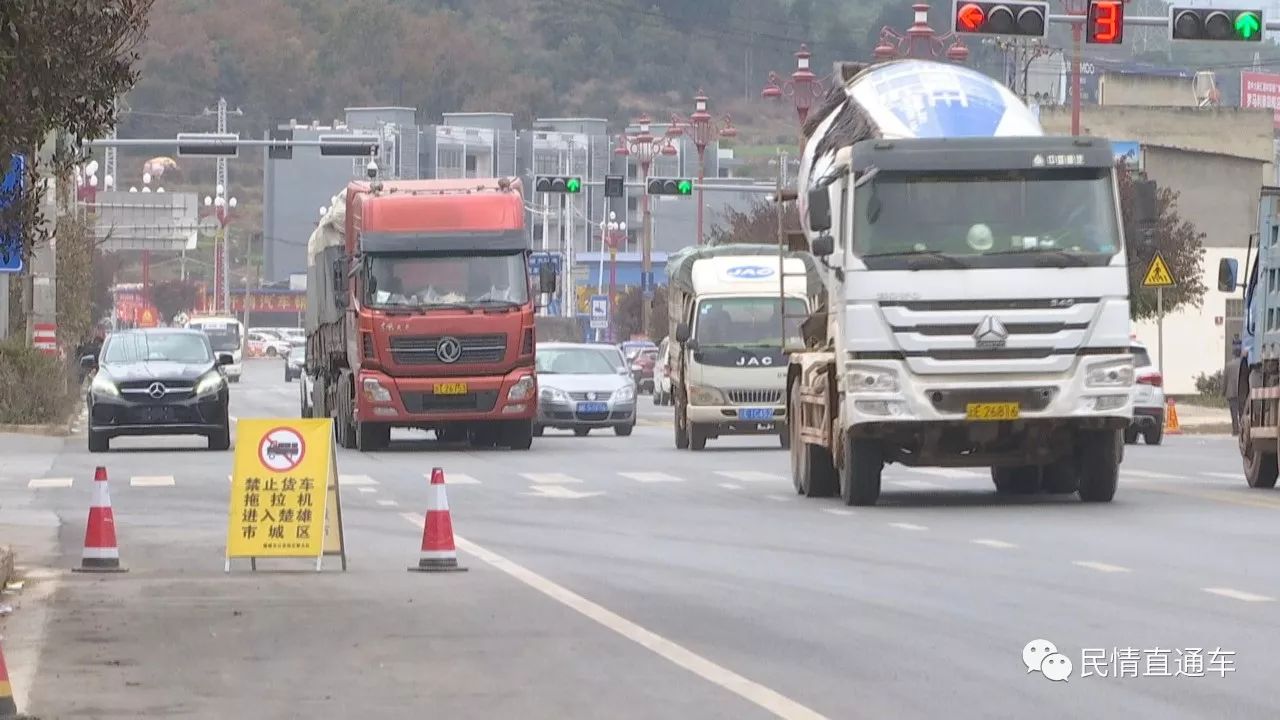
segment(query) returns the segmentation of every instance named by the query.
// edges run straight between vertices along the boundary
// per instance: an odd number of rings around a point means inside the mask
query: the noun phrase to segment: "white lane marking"
[[[1209,593],[1237,600],[1248,602],[1273,602],[1274,598],[1228,588],[1202,588],[1203,591]]]
[[[944,487],[938,484],[926,481],[916,480],[891,480],[891,484],[912,489],[938,489]]]
[[[587,492],[575,491],[562,485],[554,484],[542,484],[530,486],[531,492],[524,493],[525,495],[561,499],[579,499],[599,496],[605,494],[603,491]]]
[[[1207,472],[1201,472],[1200,475],[1211,477],[1232,480],[1239,480],[1243,478],[1243,473]]]
[[[393,507],[398,505],[398,502],[394,500],[384,499],[380,499],[376,501],[378,505],[386,507]]]
[[[636,481],[642,483],[678,483],[686,481],[682,478],[660,472],[620,472],[619,475]]]
[[[523,477],[535,483],[542,484],[582,484],[582,480],[563,473],[520,473]]]
[[[374,488],[360,486],[356,488],[358,492],[363,493],[376,493],[378,489]]]
[[[950,468],[903,467],[906,471],[926,474],[955,479],[968,479],[980,477],[986,477],[987,473],[980,472],[975,470],[969,470]]]
[[[28,484],[28,488],[33,489],[62,488],[67,488],[72,487],[74,478],[41,478],[39,479],[31,479]]]
[[[718,486],[719,487],[730,490],[738,490],[742,489],[742,486],[734,483],[719,483]]]
[[[173,486],[176,484],[175,477],[171,476],[134,476],[130,478],[130,485],[133,487],[150,487]]]
[[[454,473],[446,472],[444,477],[446,485],[476,485],[481,484],[481,481],[469,475],[461,473]],[[424,473],[424,477],[430,482],[431,473]]]
[[[822,512],[840,516],[849,516],[856,515],[854,511],[849,510],[842,508],[822,508]]]
[[[971,540],[972,543],[989,547],[1001,549],[1007,549],[1016,548],[1017,544],[1010,543],[995,539],[975,539]]]
[[[1120,471],[1122,475],[1130,475],[1135,477],[1139,477],[1155,479],[1181,479],[1183,476],[1157,472],[1132,469],[1122,467]]]
[[[929,529],[925,526],[908,523],[894,522],[896,523],[889,523],[889,526],[904,530],[919,531],[923,531]]]
[[[742,482],[772,482],[782,480],[786,480],[781,475],[749,470],[742,470],[740,471],[714,471],[718,475]]]
[[[1130,568],[1110,564],[1092,561],[1073,561],[1073,564],[1080,567],[1095,570],[1101,572],[1110,573],[1131,572]]]
[[[793,500],[795,496],[790,496],[774,494],[769,495],[765,496],[767,499],[778,502],[788,502]]]
[[[354,474],[350,475],[343,474],[339,476],[339,486],[366,486],[378,484],[376,480],[367,475]]]
[[[458,549],[476,557],[487,564],[623,637],[651,651],[672,663],[780,717],[790,720],[826,720],[825,716],[769,688],[740,675],[581,596],[528,569],[496,553],[455,535],[454,540]],[[423,518],[407,513],[401,516],[421,531],[424,522]]]

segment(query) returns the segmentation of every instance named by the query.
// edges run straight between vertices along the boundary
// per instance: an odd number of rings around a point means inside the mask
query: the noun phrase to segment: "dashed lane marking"
[[[742,482],[773,482],[786,479],[779,475],[757,471],[747,470],[740,470],[738,471],[714,471],[718,475]]]
[[[39,479],[31,479],[28,484],[28,488],[33,489],[67,488],[72,487],[74,478],[41,478]]]
[[[520,473],[523,477],[537,484],[582,484],[582,480],[563,473]]]
[[[821,511],[829,514],[841,516],[849,516],[856,515],[854,511],[841,508],[822,508]]]
[[[1207,471],[1199,473],[1202,475],[1215,478],[1239,481],[1243,479],[1243,474],[1238,472],[1237,473],[1215,472]]]
[[[1275,598],[1228,588],[1201,588],[1205,592],[1216,595],[1246,602],[1273,602]]]
[[[790,502],[795,498],[792,496],[781,495],[775,494],[772,494],[765,496],[768,499],[777,502]]]
[[[388,507],[394,507],[398,505],[398,502],[394,500],[384,499],[380,499],[376,501],[379,506]]]
[[[376,488],[359,486],[356,488],[358,492],[368,494],[377,492]]]
[[[1132,571],[1129,568],[1095,561],[1073,561],[1073,564],[1080,567],[1106,573],[1127,573]]]
[[[915,531],[924,531],[929,529],[925,526],[909,523],[897,522],[889,523],[889,526],[904,530]]]
[[[995,539],[984,539],[975,539],[971,540],[972,543],[998,549],[1009,549],[1016,548],[1017,544],[1010,543]]]
[[[660,472],[618,472],[620,476],[642,483],[677,483],[684,482],[683,478]]]
[[[378,484],[376,480],[367,475],[353,474],[351,475],[339,475],[339,485],[351,487],[356,486],[368,486]]]
[[[603,607],[500,555],[455,535],[455,543],[458,548],[570,609],[690,672],[782,718],[789,720],[826,720],[823,715],[763,685],[759,684],[720,665]],[[406,512],[402,517],[420,530],[423,526],[423,518]]]
[[[445,485],[476,485],[481,484],[481,481],[469,475],[461,473],[455,473],[445,472]],[[424,476],[429,482],[431,477],[431,473],[425,473]]]
[[[718,487],[725,489],[732,490],[738,490],[742,489],[742,486],[734,483],[719,483]]]
[[[176,482],[174,477],[170,475],[168,476],[134,476],[130,478],[130,486],[135,487],[151,487],[174,486]]]

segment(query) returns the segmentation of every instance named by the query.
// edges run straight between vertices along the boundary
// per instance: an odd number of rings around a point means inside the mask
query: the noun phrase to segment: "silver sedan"
[[[534,428],[534,435],[542,435],[544,428],[571,429],[578,436],[586,436],[593,429],[612,427],[618,436],[630,436],[635,426],[636,387],[628,369],[617,362],[617,351],[612,346],[569,343],[539,343],[536,349],[536,364],[539,384],[538,413]]]

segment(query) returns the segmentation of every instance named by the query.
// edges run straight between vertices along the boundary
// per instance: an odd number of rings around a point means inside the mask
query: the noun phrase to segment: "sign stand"
[[[1143,287],[1156,287],[1157,301],[1157,334],[1158,356],[1158,368],[1161,374],[1164,375],[1163,354],[1163,321],[1164,317],[1163,294],[1164,288],[1174,286],[1175,282],[1167,265],[1160,254],[1156,253],[1149,264],[1142,283]]]

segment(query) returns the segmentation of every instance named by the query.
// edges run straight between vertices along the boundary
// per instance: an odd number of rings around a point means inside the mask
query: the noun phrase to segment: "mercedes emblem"
[[[148,389],[148,395],[154,399],[159,399],[165,396],[167,391],[164,385],[159,382],[153,382]]]
[[[459,359],[462,353],[462,347],[460,341],[454,337],[448,336],[440,339],[436,347],[436,353],[439,360],[444,363],[454,363]]]

